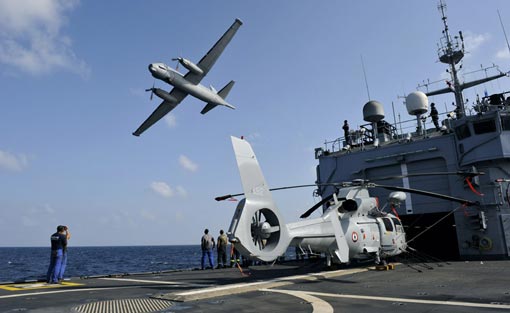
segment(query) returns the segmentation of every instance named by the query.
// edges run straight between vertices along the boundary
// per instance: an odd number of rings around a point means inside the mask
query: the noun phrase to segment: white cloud
[[[466,32],[464,35],[464,39],[465,47],[467,52],[472,53],[476,52],[482,45],[490,39],[490,34],[477,34],[470,32]]]
[[[167,183],[163,182],[152,182],[150,186],[153,191],[162,196],[168,198],[172,197],[174,195],[174,191],[173,190]]]
[[[198,169],[198,165],[190,160],[189,158],[183,155],[182,154],[179,158],[179,162],[180,164],[183,168],[192,172],[196,172]]]
[[[54,208],[48,204],[45,204],[43,207],[43,209],[46,213],[51,214],[55,214],[56,212]]]
[[[506,60],[510,59],[510,53],[508,49],[508,47],[506,47],[496,52],[496,58]]]
[[[147,210],[144,209],[140,211],[140,216],[144,219],[151,221],[155,221],[157,218],[157,217],[154,213],[150,212]]]
[[[21,171],[27,167],[28,165],[28,160],[26,156],[22,154],[16,155],[13,154],[5,151],[0,150],[0,168],[13,171]]]
[[[0,0],[0,63],[6,64],[25,72],[35,75],[45,74],[57,69],[63,69],[86,77],[90,74],[90,70],[84,61],[78,58],[72,49],[72,42],[70,38],[61,34],[61,28],[67,22],[66,13],[76,7],[79,2],[78,0]]]
[[[185,197],[187,196],[187,191],[181,186],[177,186],[176,188],[177,192],[180,196]]]
[[[169,128],[175,128],[177,125],[176,118],[174,114],[168,113],[164,118],[164,119],[166,123]]]

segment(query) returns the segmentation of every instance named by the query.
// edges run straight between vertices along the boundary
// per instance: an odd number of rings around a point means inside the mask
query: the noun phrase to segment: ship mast
[[[464,101],[462,93],[463,90],[507,75],[501,71],[496,75],[477,80],[461,83],[458,76],[458,71],[461,66],[457,69],[457,64],[461,61],[465,53],[463,33],[459,31],[459,36],[455,36],[452,38],[449,31],[446,14],[446,5],[443,0],[439,0],[438,9],[441,13],[444,26],[443,35],[440,41],[438,52],[440,62],[449,65],[449,69],[447,71],[451,74],[452,82],[447,81],[448,87],[446,88],[425,93],[427,96],[431,96],[453,92],[455,96],[455,101],[457,118],[465,117],[465,110]]]
[[[458,70],[456,65],[461,61],[464,56],[464,42],[462,32],[459,32],[459,36],[462,44],[459,44],[458,37],[455,35],[455,41],[452,40],[449,31],[446,14],[446,4],[441,0],[440,0],[438,8],[441,12],[443,23],[444,24],[443,37],[441,41],[442,46],[439,49],[439,60],[443,63],[448,64],[450,68],[449,71],[452,77],[452,81],[449,86],[455,96],[455,102],[457,109],[457,117],[461,117],[465,115],[465,110],[462,89],[458,76]]]

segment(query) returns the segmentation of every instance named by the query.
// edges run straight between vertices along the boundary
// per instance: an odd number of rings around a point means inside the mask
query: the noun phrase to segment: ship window
[[[482,134],[486,133],[495,132],[496,130],[496,125],[495,120],[487,120],[483,121],[474,122],[473,125],[473,126],[475,134]]]
[[[392,224],[390,219],[388,218],[382,218],[386,231],[393,231],[393,224]]]
[[[464,125],[460,125],[454,129],[458,139],[461,140],[470,137],[471,135],[469,128],[467,124],[462,124]]]
[[[510,130],[510,116],[502,116],[501,118],[502,130],[506,131]]]

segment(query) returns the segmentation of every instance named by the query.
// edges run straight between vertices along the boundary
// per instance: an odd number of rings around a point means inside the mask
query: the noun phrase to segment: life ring
[[[353,233],[352,231],[352,240],[353,242],[357,242],[358,240],[358,233],[354,231]]]
[[[486,237],[482,237],[479,241],[479,249],[482,250],[491,250],[493,246],[493,244],[492,240],[488,237],[484,236]]]

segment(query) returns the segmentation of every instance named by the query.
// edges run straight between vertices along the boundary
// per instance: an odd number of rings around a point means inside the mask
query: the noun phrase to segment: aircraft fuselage
[[[221,105],[233,108],[233,106],[228,103],[222,98],[214,91],[200,84],[194,84],[185,79],[182,74],[163,63],[153,63],[148,66],[150,73],[151,71],[152,76],[169,84],[180,90],[181,90],[205,102],[214,104]]]

